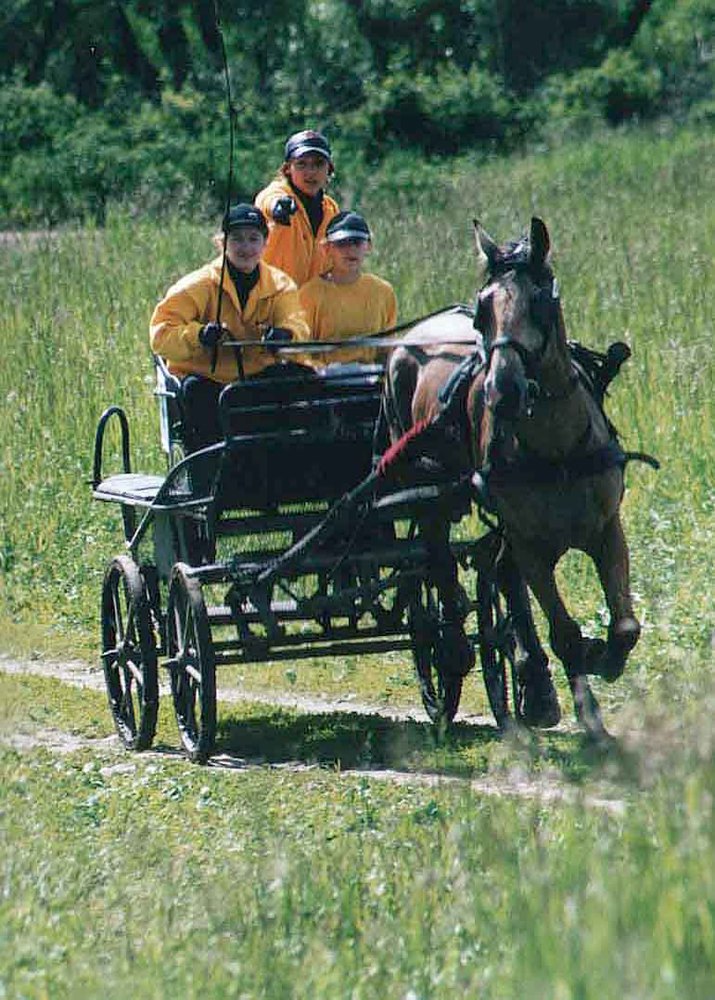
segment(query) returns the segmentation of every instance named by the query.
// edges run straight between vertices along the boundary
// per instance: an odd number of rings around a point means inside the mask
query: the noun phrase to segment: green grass
[[[706,641],[714,623],[706,585],[714,514],[712,292],[715,270],[712,132],[659,135],[648,132],[609,136],[583,145],[488,165],[477,172],[460,160],[449,174],[430,171],[430,190],[400,197],[398,184],[387,199],[384,178],[361,190],[361,204],[378,233],[372,267],[395,283],[402,317],[416,316],[451,301],[470,299],[476,287],[470,217],[476,213],[498,240],[519,234],[535,211],[549,224],[570,336],[600,348],[618,336],[630,341],[635,355],[612,391],[609,408],[627,447],[654,452],[664,463],[659,475],[641,466],[629,467],[625,517],[633,554],[633,572],[638,612],[658,630],[680,629],[696,642]],[[0,375],[0,624],[5,645],[45,645],[86,655],[96,642],[96,608],[103,567],[122,542],[117,509],[90,502],[88,489],[95,422],[106,405],[120,401],[130,416],[134,468],[162,471],[147,330],[152,304],[174,278],[209,256],[211,223],[167,220],[161,228],[115,213],[105,229],[65,232],[45,240],[3,246],[0,252],[4,322],[0,334],[4,361]],[[579,615],[596,620],[591,577],[574,561],[567,580]],[[115,441],[106,466],[118,459]]]
[[[459,731],[436,748],[426,726],[407,743],[399,725],[380,723],[404,742],[394,761],[381,760],[371,723],[351,733],[351,719],[232,709],[222,739],[249,759],[231,768],[191,768],[167,746],[152,755],[127,756],[95,743],[68,754],[0,750],[0,825],[3,841],[0,954],[0,987],[8,997],[120,997],[130,987],[136,997],[407,997],[559,997],[710,998],[715,960],[713,850],[713,728],[710,720],[696,739],[660,740],[661,760],[655,764],[647,746],[633,749],[630,768],[622,754],[594,756],[575,736],[542,736],[541,751],[514,741],[479,761],[479,738],[467,741],[469,760],[456,765],[462,747]],[[58,693],[56,681],[1,678],[3,732],[53,725],[94,739],[106,735],[96,715],[101,698],[88,692]],[[254,764],[251,739],[258,732],[274,766]],[[404,780],[376,781],[382,763],[402,764]],[[495,796],[459,777],[534,795]],[[420,770],[442,781],[410,780],[410,770],[421,742]],[[369,751],[361,757],[353,752],[358,738]]]
[[[463,996],[588,1000],[607,997],[712,999],[715,974],[713,691],[715,476],[712,289],[715,285],[715,135],[702,132],[628,132],[479,167],[457,160],[449,173],[433,168],[371,178],[360,191],[360,205],[377,233],[372,267],[395,284],[403,319],[473,295],[476,285],[470,219],[475,214],[499,241],[519,234],[535,211],[549,226],[570,336],[598,348],[617,338],[629,340],[634,356],[611,391],[608,408],[626,447],[653,452],[664,463],[660,473],[631,465],[624,507],[636,606],[645,631],[621,681],[595,687],[619,746],[606,755],[588,748],[572,729],[516,741],[496,739],[493,728],[470,721],[441,739],[426,724],[339,712],[278,709],[264,704],[221,701],[222,688],[351,699],[389,707],[418,707],[409,661],[403,656],[230,668],[219,674],[219,749],[249,762],[231,770],[190,768],[180,756],[170,704],[162,703],[155,756],[120,755],[103,741],[112,729],[103,694],[40,678],[0,678],[0,876],[0,997],[137,996],[428,998]],[[95,421],[109,403],[122,403],[130,416],[134,467],[162,471],[147,333],[151,306],[172,280],[207,257],[213,221],[167,219],[162,227],[112,212],[106,227],[0,246],[2,304],[0,388],[0,650],[23,656],[97,659],[99,594],[105,563],[123,547],[118,509],[91,502],[89,486]],[[603,634],[606,610],[592,567],[575,554],[559,569],[569,603],[590,634]],[[6,741],[20,731],[51,747],[49,729],[76,736],[77,750],[13,750]],[[483,785],[516,787],[521,776],[530,790],[557,788],[557,798],[486,795]],[[466,681],[464,705],[473,714],[487,711],[477,672]],[[387,767],[406,776],[400,781],[365,777]],[[566,712],[570,701],[559,670],[559,691]]]

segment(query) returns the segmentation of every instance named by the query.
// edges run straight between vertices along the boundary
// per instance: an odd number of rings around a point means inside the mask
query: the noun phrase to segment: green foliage
[[[487,148],[503,147],[512,126],[512,103],[499,80],[487,72],[473,66],[467,73],[450,63],[439,68],[435,76],[423,74],[411,75],[402,71],[384,77],[374,87],[367,90],[367,100],[362,112],[367,121],[373,148],[384,150],[392,145],[414,148],[424,153],[455,153],[465,147],[480,146]]]
[[[654,67],[644,67],[631,52],[618,49],[610,53],[598,67],[583,69],[566,78],[552,78],[549,82],[546,94],[551,97],[550,112],[554,121],[595,123],[600,120],[616,125],[633,118],[647,118],[655,113],[662,88],[660,71]]]
[[[643,65],[657,67],[663,80],[664,98],[669,108],[681,115],[687,115],[692,107],[711,100],[715,84],[715,69],[713,24],[715,24],[715,0],[682,0],[678,3],[656,0],[650,16],[643,24],[634,41],[634,51]]]
[[[575,130],[670,114],[710,120],[715,61],[711,57],[713,0],[660,0],[652,5],[641,0],[554,0],[537,4],[523,0],[450,0],[390,3],[346,0],[269,0],[261,5],[231,4],[221,12],[236,114],[236,196],[251,198],[278,166],[285,135],[306,124],[327,130],[341,158],[361,171],[399,149],[443,157],[466,150],[503,152]],[[48,0],[14,0],[4,8],[0,24],[11,43],[0,60],[0,225],[45,225],[88,216],[103,221],[109,200],[131,203],[135,210],[164,212],[166,203],[212,205],[217,211],[225,199],[228,127],[220,44],[212,0],[169,4],[162,0],[133,0],[108,6],[98,0],[68,0],[61,10]]]

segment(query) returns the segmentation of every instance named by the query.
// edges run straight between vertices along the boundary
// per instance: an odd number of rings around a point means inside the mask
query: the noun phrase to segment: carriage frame
[[[434,554],[419,531],[426,518],[446,518],[455,526],[472,510],[473,492],[470,480],[417,477],[414,486],[372,482],[373,434],[382,391],[383,368],[378,365],[336,365],[308,378],[288,373],[279,361],[258,378],[230,384],[219,397],[220,441],[191,451],[178,381],[157,357],[156,366],[162,448],[168,462],[166,475],[132,472],[129,424],[122,406],[112,405],[101,415],[95,434],[92,491],[94,500],[120,505],[125,549],[107,563],[101,594],[102,663],[111,714],[124,747],[141,751],[153,745],[159,706],[159,672],[167,673],[181,743],[189,759],[204,763],[215,750],[217,735],[217,667],[228,665],[411,651],[424,709],[435,724],[451,723],[458,709],[464,676],[451,667],[444,643],[440,604],[431,569]],[[511,617],[496,584],[495,560],[501,543],[497,533],[488,529],[478,538],[451,538],[449,544],[464,588],[467,635],[479,652],[490,706],[500,729],[521,716],[519,666]],[[122,472],[103,475],[105,433],[110,424],[119,423]]]

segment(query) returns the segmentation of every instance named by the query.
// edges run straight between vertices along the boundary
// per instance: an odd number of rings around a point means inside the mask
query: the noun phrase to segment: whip
[[[219,38],[225,83],[226,99],[229,124],[229,148],[228,171],[226,190],[226,201],[223,222],[223,242],[221,272],[218,293],[216,321],[220,326],[225,273],[227,260],[228,226],[228,220],[231,203],[233,176],[234,148],[234,129],[236,113],[232,99],[230,76],[225,43],[219,8],[218,0],[214,0],[214,15],[217,32]],[[219,341],[212,347],[211,372],[214,373],[217,365]],[[239,377],[244,378],[242,358],[240,348],[235,351]]]

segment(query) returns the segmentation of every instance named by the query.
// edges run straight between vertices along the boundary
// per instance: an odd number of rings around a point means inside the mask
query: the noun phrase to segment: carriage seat
[[[260,376],[226,386],[219,397],[219,419],[226,444],[228,468],[222,484],[222,491],[238,504],[253,503],[264,509],[280,504],[317,500],[335,500],[369,474],[372,464],[374,430],[380,406],[384,369],[379,365],[351,365],[334,365],[320,373],[291,371],[287,366],[264,370]]]

